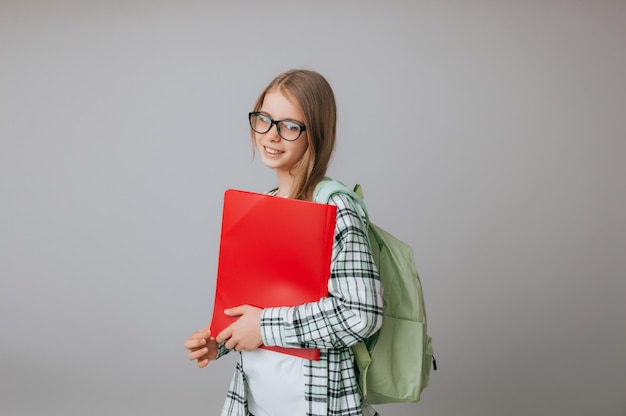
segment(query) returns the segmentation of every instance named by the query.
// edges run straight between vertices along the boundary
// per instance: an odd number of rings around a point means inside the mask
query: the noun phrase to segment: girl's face
[[[305,130],[296,141],[288,141],[281,138],[278,134],[275,123],[268,132],[263,134],[255,133],[255,140],[258,151],[262,158],[263,163],[268,167],[276,170],[278,175],[289,175],[290,170],[301,160],[307,149],[308,144],[307,133]],[[274,120],[289,120],[304,124],[304,118],[300,109],[288,97],[277,91],[266,93],[264,98],[262,107],[259,111],[265,113]]]

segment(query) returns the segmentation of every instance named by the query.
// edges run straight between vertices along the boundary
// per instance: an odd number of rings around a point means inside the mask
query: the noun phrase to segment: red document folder
[[[250,192],[230,189],[225,192],[219,253],[215,300],[210,331],[215,336],[238,318],[223,314],[224,309],[246,304],[261,307],[293,306],[316,301],[328,295],[328,281],[330,274],[331,260],[336,214],[335,206],[272,196]],[[315,360],[319,359],[319,349],[289,348],[262,346],[267,349]]]

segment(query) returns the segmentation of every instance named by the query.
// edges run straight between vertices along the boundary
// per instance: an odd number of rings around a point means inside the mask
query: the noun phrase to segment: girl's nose
[[[265,133],[268,138],[273,141],[280,141],[281,139],[278,133],[278,126],[275,124],[270,127],[269,131]]]

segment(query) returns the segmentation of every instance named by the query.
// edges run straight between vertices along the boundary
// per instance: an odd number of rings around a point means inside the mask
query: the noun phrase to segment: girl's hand
[[[218,344],[214,338],[212,337],[208,326],[205,328],[194,332],[190,335],[189,339],[184,342],[184,347],[190,351],[188,355],[189,360],[197,360],[198,367],[203,368],[207,366],[209,362],[215,359],[217,355]]]
[[[226,328],[217,336],[216,341],[220,343],[226,340],[225,347],[229,349],[234,349],[237,351],[251,351],[256,349],[262,345],[262,341],[260,324],[260,320],[262,309],[248,305],[240,306],[225,310],[224,313],[229,316],[240,316],[237,320]]]

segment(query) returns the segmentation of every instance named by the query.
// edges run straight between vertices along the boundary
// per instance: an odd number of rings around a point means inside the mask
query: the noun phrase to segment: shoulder
[[[350,228],[355,227],[365,231],[367,224],[367,220],[365,214],[359,205],[358,201],[354,200],[350,195],[341,193],[334,193],[329,199],[328,203],[337,207],[337,226],[340,228]]]

